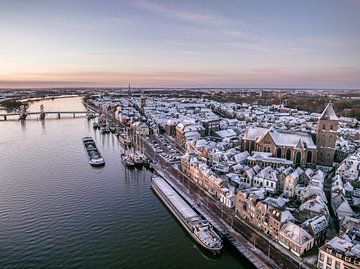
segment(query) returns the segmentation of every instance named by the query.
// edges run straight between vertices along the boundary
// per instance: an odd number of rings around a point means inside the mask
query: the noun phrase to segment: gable
[[[265,135],[260,138],[259,137],[258,143],[265,144],[271,144],[276,146],[275,142],[274,141],[268,131]]]

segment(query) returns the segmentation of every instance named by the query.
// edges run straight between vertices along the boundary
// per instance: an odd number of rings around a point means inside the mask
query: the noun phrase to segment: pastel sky
[[[0,0],[0,87],[118,86],[125,86],[129,83],[139,87],[253,87],[360,88],[360,0],[243,0],[225,1],[199,0],[195,1],[107,0],[63,0],[59,1],[43,0]]]

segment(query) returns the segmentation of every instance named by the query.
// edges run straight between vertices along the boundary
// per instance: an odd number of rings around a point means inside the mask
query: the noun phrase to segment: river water
[[[249,266],[226,248],[219,258],[211,258],[204,254],[160,201],[150,188],[151,173],[145,170],[130,170],[124,167],[120,160],[120,146],[114,135],[103,135],[92,129],[92,123],[84,118],[74,118],[70,116],[60,119],[48,119],[42,122],[33,118],[22,123],[16,120],[0,121],[0,268],[208,268],[244,268]],[[84,110],[79,97],[35,102],[30,105],[29,111],[39,111],[40,103],[44,104],[46,111],[75,111]],[[106,161],[105,168],[93,168],[88,164],[81,138],[88,135],[93,136]]]

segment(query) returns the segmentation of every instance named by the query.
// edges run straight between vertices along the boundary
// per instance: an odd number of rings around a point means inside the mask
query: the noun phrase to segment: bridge
[[[46,112],[42,111],[44,112],[22,112],[4,113],[0,113],[0,118],[1,118],[6,121],[9,118],[7,117],[16,116],[23,116],[25,120],[25,118],[30,115],[39,115],[41,119],[43,119],[47,116],[45,115],[57,115],[57,118],[60,119],[61,117],[61,115],[73,115],[74,119],[76,116],[77,115],[83,115],[85,116],[89,114],[95,114],[95,112],[89,111],[52,111]]]

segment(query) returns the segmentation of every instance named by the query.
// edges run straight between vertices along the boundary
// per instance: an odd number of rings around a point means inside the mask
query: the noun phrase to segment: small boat
[[[142,166],[144,165],[144,161],[138,154],[134,154],[133,156],[133,160],[134,164],[138,166]]]
[[[162,178],[157,176],[153,176],[151,185],[153,190],[178,220],[181,224],[197,243],[201,246],[206,250],[216,255],[220,254],[223,247],[223,243],[220,237],[213,229],[212,225],[198,213],[194,210],[190,204],[169,184]]]
[[[135,165],[135,164],[131,156],[124,153],[122,155],[121,153],[121,158],[123,163],[128,167],[134,167]]]
[[[141,166],[146,166],[148,161],[145,155],[142,153],[138,151],[136,152],[132,155],[134,163],[136,164],[134,165]]]
[[[105,127],[100,127],[100,130],[102,134],[105,134],[106,132]]]
[[[90,112],[88,113],[87,114],[87,119],[90,120],[95,118],[95,114],[91,112]]]
[[[101,155],[92,137],[84,137],[82,140],[89,160],[89,164],[93,166],[101,166],[105,164],[104,158]]]
[[[106,126],[105,129],[105,133],[110,133],[110,129],[109,126]]]
[[[115,133],[116,129],[116,128],[112,126],[110,127],[109,128],[111,133]]]
[[[131,141],[129,137],[126,135],[122,133],[122,134],[119,135],[118,138],[119,141],[124,147],[129,146],[131,145]]]
[[[93,123],[93,128],[96,129],[99,127],[98,123],[96,122]]]

